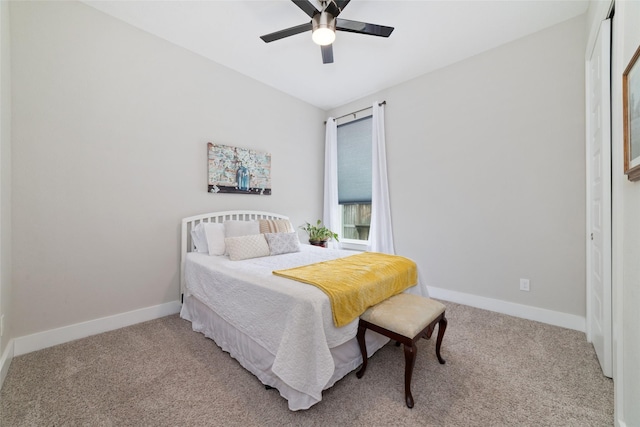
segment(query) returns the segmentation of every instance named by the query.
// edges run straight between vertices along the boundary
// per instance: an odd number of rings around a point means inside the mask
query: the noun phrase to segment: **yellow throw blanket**
[[[340,327],[346,325],[358,317],[368,308],[416,284],[417,280],[417,267],[415,262],[405,257],[374,252],[365,252],[356,255],[289,269],[273,271],[273,274],[313,285],[324,291],[330,299],[335,326]]]

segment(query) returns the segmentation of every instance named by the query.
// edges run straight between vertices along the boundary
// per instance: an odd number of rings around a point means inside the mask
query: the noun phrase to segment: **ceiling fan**
[[[309,0],[292,0],[297,6],[311,18],[310,22],[261,36],[260,38],[267,43],[297,34],[311,30],[313,42],[321,46],[322,59],[324,64],[333,63],[333,55],[332,44],[335,39],[335,30],[384,37],[388,37],[395,28],[391,27],[337,18],[351,0],[320,0],[322,10],[318,10]]]

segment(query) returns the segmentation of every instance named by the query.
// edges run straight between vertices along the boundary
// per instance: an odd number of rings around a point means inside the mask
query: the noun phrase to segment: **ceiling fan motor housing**
[[[335,40],[336,20],[334,16],[327,12],[324,11],[313,16],[312,21],[312,37],[315,42],[320,45],[329,45]]]

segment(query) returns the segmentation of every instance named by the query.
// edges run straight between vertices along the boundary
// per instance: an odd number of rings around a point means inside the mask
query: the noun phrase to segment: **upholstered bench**
[[[396,341],[397,345],[403,344],[405,357],[405,396],[406,404],[410,409],[415,405],[411,392],[411,380],[417,351],[416,342],[423,337],[429,339],[433,332],[435,325],[438,324],[438,334],[436,344],[436,355],[441,364],[446,363],[440,353],[441,344],[447,325],[444,305],[434,300],[420,296],[406,293],[402,293],[393,296],[366,310],[360,317],[357,338],[362,355],[363,363],[361,368],[356,374],[358,379],[364,375],[367,365],[367,352],[365,342],[365,333],[368,328]]]

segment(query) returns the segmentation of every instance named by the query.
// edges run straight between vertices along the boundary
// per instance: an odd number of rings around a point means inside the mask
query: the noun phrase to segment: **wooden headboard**
[[[181,230],[181,256],[180,279],[180,287],[181,295],[184,294],[185,286],[184,271],[186,258],[186,254],[193,251],[195,248],[191,236],[191,230],[201,222],[212,222],[221,223],[227,220],[234,220],[249,221],[263,219],[290,219],[286,216],[268,212],[244,210],[239,210],[235,211],[227,211],[208,213],[189,217],[182,219]]]

